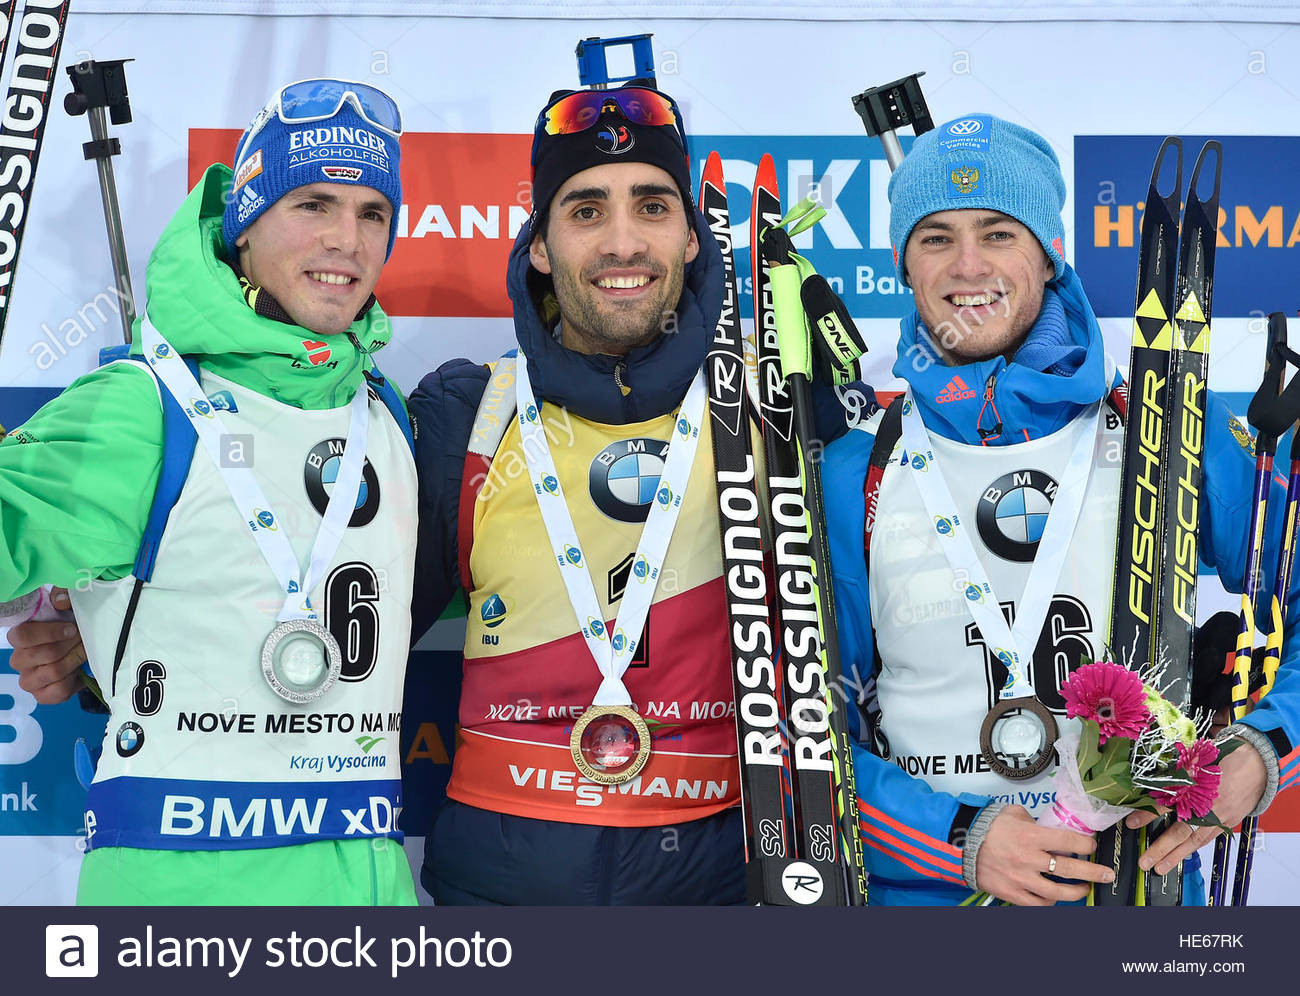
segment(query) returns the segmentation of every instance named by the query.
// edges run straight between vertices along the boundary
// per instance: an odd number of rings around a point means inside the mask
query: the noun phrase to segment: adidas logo
[[[246,185],[240,195],[237,215],[239,223],[244,223],[252,213],[258,210],[265,203],[265,197],[255,192],[251,185]]]
[[[953,377],[936,398],[937,404],[945,404],[959,401],[975,397],[977,392],[966,384],[960,375]]]

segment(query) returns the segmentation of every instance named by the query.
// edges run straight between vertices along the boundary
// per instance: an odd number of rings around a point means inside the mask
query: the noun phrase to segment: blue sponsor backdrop
[[[692,136],[690,150],[695,164],[697,188],[709,151],[717,150],[724,162],[731,222],[736,236],[736,262],[742,317],[753,318],[748,231],[752,185],[758,162],[765,152],[773,156],[783,209],[809,194],[817,197],[829,213],[812,230],[795,238],[795,245],[843,297],[853,318],[897,318],[912,311],[912,292],[897,281],[889,242],[887,189],[889,170],[878,140],[859,135],[807,136]],[[902,137],[903,150],[910,149],[911,137]]]
[[[1294,315],[1300,302],[1300,185],[1300,137],[1216,136],[1224,145],[1219,236],[1212,303],[1214,317],[1242,318],[1278,310]],[[1075,266],[1100,317],[1124,317],[1133,314],[1139,230],[1152,167],[1163,136],[1076,136],[1074,150]],[[1185,187],[1200,147],[1210,136],[1183,136]],[[1210,193],[1208,168],[1200,192],[1205,197]],[[1172,189],[1172,178],[1165,177],[1159,187],[1164,193]]]

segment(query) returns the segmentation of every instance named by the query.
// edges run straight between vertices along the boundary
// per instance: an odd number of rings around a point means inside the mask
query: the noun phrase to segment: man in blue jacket
[[[949,905],[979,889],[1016,904],[1043,905],[1084,899],[1090,882],[1111,882],[1110,868],[1063,855],[1093,853],[1093,837],[1035,823],[1053,799],[1051,751],[1043,771],[1009,771],[981,749],[981,726],[999,701],[1008,671],[992,650],[1010,640],[1026,663],[1023,689],[1065,725],[1060,683],[1085,655],[1098,660],[1107,648],[1123,426],[1107,399],[1122,379],[1106,356],[1097,319],[1063,251],[1065,184],[1055,155],[1041,135],[989,115],[971,114],[921,135],[890,181],[891,233],[901,279],[914,289],[916,311],[902,321],[894,373],[908,383],[907,398],[889,416],[880,411],[828,449],[825,486],[843,660],[874,693],[869,708],[871,749],[857,750],[857,782],[873,903]],[[1265,807],[1300,764],[1300,686],[1292,638],[1274,690],[1234,732],[1246,745],[1225,757],[1216,814],[1228,825]],[[1243,434],[1222,401],[1209,395],[1200,553],[1231,589],[1241,590],[1253,458],[1236,440]],[[1178,822],[1153,842],[1141,863],[1163,874],[1214,836]],[[886,431],[897,442],[871,472],[874,439]]]

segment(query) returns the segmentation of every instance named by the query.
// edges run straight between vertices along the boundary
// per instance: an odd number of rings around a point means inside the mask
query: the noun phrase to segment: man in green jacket
[[[371,354],[387,344],[392,328],[371,294],[395,240],[400,195],[398,108],[389,96],[364,84],[311,79],[284,87],[253,120],[236,150],[234,169],[211,165],[164,231],[147,264],[148,302],[135,326],[130,355],[81,377],[0,444],[0,602],[47,583],[70,587],[91,669],[111,713],[86,812],[87,848],[78,893],[81,904],[413,904],[414,888],[396,824],[401,799],[398,729],[409,626],[417,484],[401,399],[373,369]]]

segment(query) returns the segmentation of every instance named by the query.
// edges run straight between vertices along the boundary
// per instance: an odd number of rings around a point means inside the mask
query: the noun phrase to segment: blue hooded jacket
[[[1105,356],[1100,328],[1076,274],[1068,265],[1061,277],[1048,285],[1039,317],[1010,363],[1004,356],[950,367],[939,357],[917,312],[902,321],[894,373],[908,383],[928,430],[961,442],[1001,446],[1043,437],[1061,428],[1111,391],[1122,380]],[[990,800],[982,796],[941,793],[870,751],[861,732],[855,752],[857,788],[872,903],[927,905],[958,903],[972,892],[963,877],[964,842],[971,823]],[[847,681],[869,701],[876,668],[867,565],[863,552],[865,512],[864,487],[877,421],[862,424],[828,448],[823,474],[841,653]],[[1238,441],[1242,431],[1222,400],[1210,392],[1207,403],[1205,472],[1200,523],[1200,559],[1216,569],[1228,591],[1241,592],[1254,467],[1254,458]],[[1300,775],[1300,646],[1293,588],[1282,667],[1273,690],[1245,722],[1266,734],[1276,754],[1268,759],[1284,787]],[[1270,569],[1276,560],[1285,490],[1274,481],[1275,515],[1269,516]],[[938,404],[938,398],[955,375],[973,389],[971,396]]]

